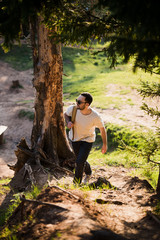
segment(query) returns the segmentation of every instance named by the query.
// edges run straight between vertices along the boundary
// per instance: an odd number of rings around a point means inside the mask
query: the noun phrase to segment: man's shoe
[[[87,184],[88,183],[91,176],[92,175],[85,175],[85,177],[83,181],[83,184]]]

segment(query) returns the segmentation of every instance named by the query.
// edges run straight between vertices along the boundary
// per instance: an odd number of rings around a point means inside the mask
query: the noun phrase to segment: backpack
[[[77,107],[75,106],[74,105],[72,112],[71,122],[74,123],[75,121],[77,111]],[[74,126],[72,129],[72,134],[73,132],[72,136],[72,140],[74,140]]]

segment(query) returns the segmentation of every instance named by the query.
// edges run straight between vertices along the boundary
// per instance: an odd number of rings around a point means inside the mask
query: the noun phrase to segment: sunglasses
[[[87,103],[86,102],[82,102],[81,100],[76,99],[76,101],[78,104],[79,105],[83,103]]]

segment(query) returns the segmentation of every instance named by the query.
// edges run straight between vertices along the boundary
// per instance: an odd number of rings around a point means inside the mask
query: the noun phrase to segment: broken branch
[[[21,196],[20,199],[22,202],[27,202],[40,204],[50,206],[57,208],[61,210],[67,210],[67,209],[54,204],[49,202],[44,202],[37,200],[26,199],[26,198]]]

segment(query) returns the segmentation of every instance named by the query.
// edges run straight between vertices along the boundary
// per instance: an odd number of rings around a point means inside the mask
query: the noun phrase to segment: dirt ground
[[[128,170],[121,167],[103,167],[95,166],[93,169],[93,174],[90,180],[90,187],[93,182],[95,186],[97,182],[97,179],[104,182],[107,180],[112,184],[112,188],[107,187],[103,182],[103,188],[92,189],[76,188],[69,188],[68,186],[72,179],[70,176],[65,176],[59,180],[51,179],[47,188],[43,190],[36,200],[36,202],[22,202],[7,223],[8,229],[18,229],[15,234],[11,234],[18,239],[30,239],[48,239],[65,240],[69,239],[74,240],[123,240],[127,239],[138,240],[160,240],[160,224],[154,219],[155,215],[150,215],[153,207],[155,205],[156,199],[152,188],[147,181],[138,179],[137,177],[132,177],[129,175],[131,170]],[[3,199],[1,207],[3,207],[8,200],[4,196],[0,196]],[[57,189],[57,183],[64,186]],[[39,173],[42,179],[43,173]],[[21,182],[21,176],[18,181]],[[9,238],[1,238],[5,239]]]
[[[93,173],[90,183],[94,182],[101,177],[108,180],[116,188],[106,189],[108,188],[97,189],[93,189],[89,191],[85,191],[79,188],[75,189],[67,189],[68,193],[54,187],[58,183],[54,178],[51,180],[47,189],[43,190],[37,200],[43,202],[49,202],[50,206],[43,203],[27,203],[21,204],[7,224],[12,228],[15,223],[18,227],[17,239],[66,239],[77,240],[82,239],[86,240],[117,239],[160,240],[160,226],[150,213],[156,201],[154,195],[154,191],[148,183],[135,177],[130,176],[130,170],[118,167],[104,167],[94,166]],[[35,93],[32,84],[33,75],[31,70],[20,72],[14,70],[6,63],[0,62],[0,125],[5,125],[8,127],[4,134],[5,143],[0,148],[0,178],[5,177],[13,177],[14,172],[8,168],[7,164],[14,164],[16,161],[14,150],[22,137],[26,138],[28,145],[30,145],[30,138],[32,127],[32,122],[27,119],[19,118],[18,114],[20,110],[25,110],[34,111],[34,97]],[[148,116],[139,108],[143,100],[134,89],[131,94],[127,94],[122,97],[126,99],[130,98],[135,105],[125,105],[119,110],[112,107],[105,110],[98,110],[106,123],[109,122],[124,125],[128,124],[134,128],[145,127],[155,130],[155,124],[152,119]],[[106,93],[108,96],[112,95],[113,97],[117,95],[120,88],[114,84],[110,84]],[[57,181],[62,184],[67,188],[68,184],[72,182],[72,177],[67,176]],[[13,80],[18,80],[23,87],[18,90],[14,89],[10,89]],[[6,203],[8,197],[0,193],[0,202],[2,208]],[[158,100],[152,101],[150,99],[150,104],[154,106]]]

